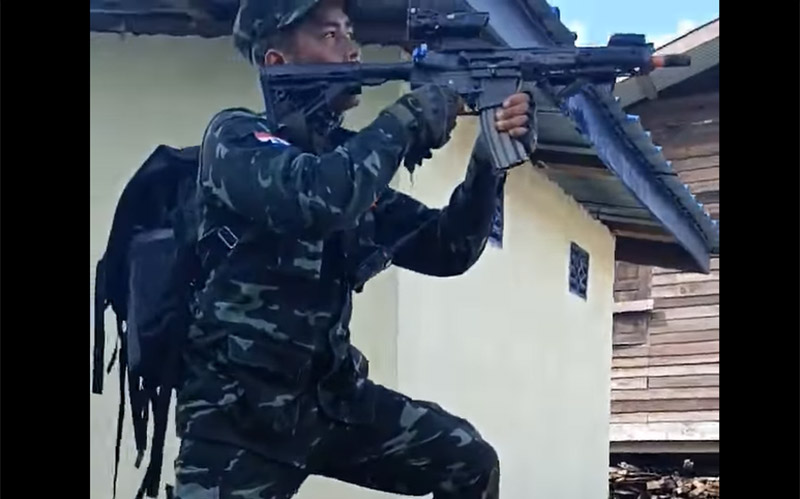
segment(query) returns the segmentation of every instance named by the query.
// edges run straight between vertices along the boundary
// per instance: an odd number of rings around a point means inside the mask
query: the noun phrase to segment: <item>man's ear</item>
[[[265,65],[278,65],[286,63],[286,58],[284,54],[277,50],[273,49],[269,49],[264,56],[264,61],[263,61]]]

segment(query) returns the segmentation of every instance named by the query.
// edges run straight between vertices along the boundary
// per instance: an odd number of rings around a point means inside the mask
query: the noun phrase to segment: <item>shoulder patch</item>
[[[291,145],[286,141],[268,132],[264,131],[256,131],[252,133],[259,142],[266,143],[283,147],[287,147]]]

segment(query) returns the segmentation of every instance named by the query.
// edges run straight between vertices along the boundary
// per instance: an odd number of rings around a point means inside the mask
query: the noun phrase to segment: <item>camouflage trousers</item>
[[[468,422],[450,414],[435,404],[413,400],[399,393],[376,385],[377,394],[376,416],[373,424],[354,426],[331,422],[320,443],[309,449],[307,465],[303,468],[265,459],[259,455],[232,446],[207,441],[183,439],[176,463],[176,499],[287,499],[293,496],[309,475],[321,475],[368,488],[405,495],[421,496],[433,493],[435,499],[497,499],[499,484],[499,463],[495,451]]]

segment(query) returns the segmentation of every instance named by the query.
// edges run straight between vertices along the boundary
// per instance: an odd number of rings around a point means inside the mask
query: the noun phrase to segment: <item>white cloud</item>
[[[646,37],[648,42],[653,43],[654,47],[658,48],[681,36],[694,29],[698,26],[698,23],[692,20],[686,19],[678,21],[675,31],[671,33],[666,33],[654,35],[649,35]]]
[[[576,45],[585,45],[589,43],[588,31],[587,27],[585,23],[581,21],[576,20],[574,21],[565,22],[565,26],[571,31],[577,34]]]

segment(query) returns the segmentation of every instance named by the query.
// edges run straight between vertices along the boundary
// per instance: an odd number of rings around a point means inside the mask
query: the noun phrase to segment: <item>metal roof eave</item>
[[[166,0],[156,0],[145,2],[137,0],[90,0],[90,32],[142,35],[197,36],[212,38],[230,36],[232,23],[238,8],[239,0],[215,0],[208,2],[199,2],[193,7],[182,1]]]
[[[576,123],[582,135],[591,142],[598,156],[644,206],[648,208],[692,258],[698,271],[709,272],[710,253],[718,251],[718,227],[684,186],[678,182],[671,167],[636,119],[627,115],[607,90],[593,85],[587,86],[561,103],[561,109]],[[492,24],[507,44],[513,47],[558,45],[574,43],[557,17],[545,0],[468,0],[475,9],[490,11]],[[556,21],[564,29],[553,28]]]

